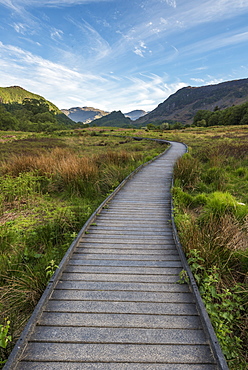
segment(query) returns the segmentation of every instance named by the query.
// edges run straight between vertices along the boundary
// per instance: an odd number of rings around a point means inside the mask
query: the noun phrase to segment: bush
[[[248,208],[244,205],[237,202],[235,198],[228,192],[220,192],[218,191],[213,193],[209,196],[202,215],[201,217],[201,221],[208,222],[212,219],[219,221],[221,217],[223,217],[226,215],[231,215],[239,219],[243,219],[247,213]]]

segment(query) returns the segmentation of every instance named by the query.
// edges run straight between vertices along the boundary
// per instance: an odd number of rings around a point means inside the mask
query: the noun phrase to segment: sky
[[[20,86],[27,90],[40,95],[51,101],[61,109],[89,106],[107,111],[120,110],[124,113],[137,109],[151,111],[179,89],[186,86],[201,86],[248,77],[248,0],[56,0],[0,0],[0,87]]]

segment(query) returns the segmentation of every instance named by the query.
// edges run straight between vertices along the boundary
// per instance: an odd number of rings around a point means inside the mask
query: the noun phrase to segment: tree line
[[[71,120],[65,115],[63,113],[59,114],[54,111],[49,109],[49,106],[45,100],[41,99],[37,99],[25,98],[21,104],[16,102],[8,103],[0,103],[0,130],[15,130],[37,132],[41,132],[46,131],[50,132],[63,129],[75,127],[75,123]]]
[[[150,123],[146,125],[147,129],[152,130],[172,130],[185,128],[190,127],[203,127],[216,126],[239,125],[248,125],[248,102],[243,104],[230,107],[220,110],[218,106],[214,107],[214,111],[204,110],[198,110],[193,119],[192,124],[183,124],[179,122],[172,122],[172,121],[160,123]]]
[[[209,126],[232,125],[244,125],[248,124],[248,102],[243,104],[234,106],[226,108],[221,110],[216,106],[213,111],[204,110],[200,110],[195,114],[193,122],[193,126],[204,126],[208,127]]]

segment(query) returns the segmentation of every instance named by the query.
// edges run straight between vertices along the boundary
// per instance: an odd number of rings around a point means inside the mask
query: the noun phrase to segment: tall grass
[[[6,359],[25,322],[36,304],[55,266],[59,263],[67,249],[87,219],[112,189],[118,185],[129,173],[150,155],[157,155],[166,148],[154,143],[138,143],[128,139],[119,144],[120,138],[105,138],[100,141],[97,135],[74,136],[68,134],[64,137],[48,138],[39,136],[20,140],[16,140],[12,143],[7,142],[5,147],[1,147],[0,174],[0,309],[0,328],[4,328],[6,316],[10,322],[10,334],[14,341],[8,343],[7,348],[0,348],[0,361]]]
[[[175,218],[181,242],[190,261],[195,265],[202,265],[195,273],[198,281],[203,283],[200,287],[210,316],[215,321],[213,322],[231,370],[247,369],[248,318],[247,314],[248,300],[248,222],[247,185],[244,180],[247,176],[246,167],[248,160],[248,144],[239,145],[236,141],[222,139],[222,135],[219,143],[216,137],[214,143],[206,141],[201,147],[192,145],[191,156],[186,155],[179,159],[175,169],[175,185],[173,192],[175,207]],[[221,335],[220,329],[225,317],[225,326]],[[210,282],[210,276],[214,276],[214,281]],[[213,287],[206,291],[210,283]]]

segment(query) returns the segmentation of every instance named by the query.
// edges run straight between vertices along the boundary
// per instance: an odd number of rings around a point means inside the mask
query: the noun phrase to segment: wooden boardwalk
[[[206,331],[194,295],[187,284],[178,284],[179,274],[184,267],[173,236],[171,217],[171,200],[170,191],[174,162],[187,150],[183,144],[173,143],[172,147],[162,156],[143,168],[129,180],[95,217],[94,222],[79,236],[62,263],[59,270],[49,285],[34,314],[4,368],[14,370],[79,370],[83,369],[138,370],[159,369],[172,370],[201,370],[228,369],[220,353],[219,359]]]

